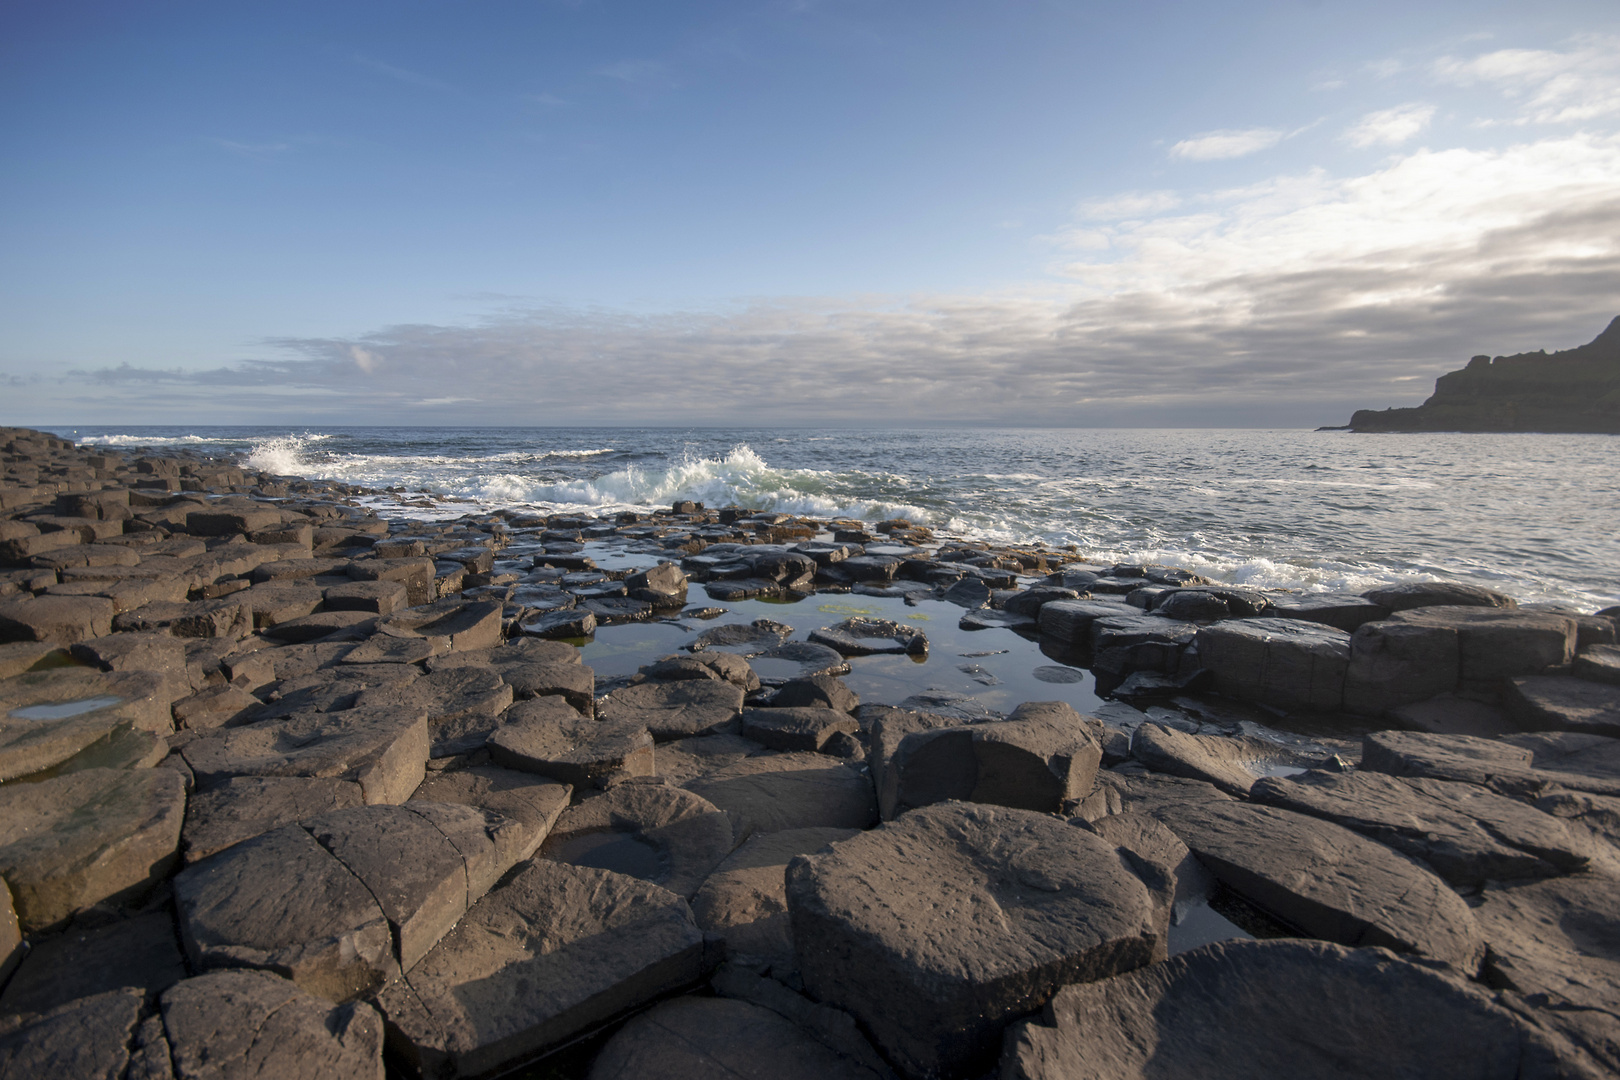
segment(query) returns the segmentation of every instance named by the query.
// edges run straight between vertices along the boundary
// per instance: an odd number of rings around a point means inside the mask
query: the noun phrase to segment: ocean
[[[263,471],[339,480],[371,488],[404,488],[368,500],[387,516],[446,517],[485,507],[604,512],[689,500],[819,516],[907,517],[951,536],[1075,546],[1090,562],[1170,563],[1230,584],[1309,591],[1363,591],[1381,583],[1437,578],[1478,584],[1528,601],[1557,603],[1590,610],[1620,603],[1620,440],[1608,435],[1379,434],[1270,430],[954,430],[324,427],[294,429],[249,427],[58,427],[50,430],[84,444],[235,456]]]

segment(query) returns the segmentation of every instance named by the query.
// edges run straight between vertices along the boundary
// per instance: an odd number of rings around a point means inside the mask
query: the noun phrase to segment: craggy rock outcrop
[[[1360,432],[1403,432],[1422,431],[1620,433],[1620,320],[1619,316],[1597,337],[1586,345],[1550,354],[1542,352],[1493,357],[1482,355],[1473,357],[1466,367],[1437,378],[1434,394],[1417,408],[1355,411],[1348,428]]]

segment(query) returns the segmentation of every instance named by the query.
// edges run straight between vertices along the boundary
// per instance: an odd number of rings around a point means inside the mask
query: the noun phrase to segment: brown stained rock
[[[190,796],[180,843],[188,864],[218,853],[238,843],[280,827],[340,809],[364,805],[363,793],[358,783],[329,778],[237,776],[229,778],[213,788]]]
[[[459,598],[447,598],[380,617],[377,630],[385,636],[427,639],[436,654],[492,648],[501,641],[501,603],[489,601],[464,601]]]
[[[516,1064],[660,996],[697,981],[701,977],[703,942],[684,900],[653,884],[609,871],[538,860],[484,898],[403,979],[385,988],[378,998],[405,1062],[425,1076],[448,1078],[477,1076]]]
[[[44,1013],[73,1000],[126,987],[137,987],[153,998],[187,975],[173,914],[166,908],[89,929],[73,927],[57,935],[35,938],[25,959],[0,997],[0,1013]]]
[[[464,667],[437,671],[422,678],[393,684],[364,692],[356,699],[356,707],[377,710],[426,711],[433,757],[442,757],[477,749],[500,722],[498,718],[513,701],[513,691],[494,670],[478,667]]]
[[[492,760],[500,766],[551,778],[583,790],[604,785],[610,777],[654,775],[654,740],[646,728],[633,721],[610,722],[586,719],[575,712],[571,717],[556,717],[556,708],[535,708],[535,703],[546,699],[536,699],[512,707],[503,718],[504,722],[487,740]]]
[[[139,989],[124,988],[69,1002],[40,1017],[12,1017],[10,1025],[0,1020],[0,1078],[19,1080],[50,1077],[122,1080],[130,1057],[129,1046],[139,1022],[144,997]]]
[[[421,782],[429,752],[427,721],[424,714],[359,708],[333,713],[310,713],[223,730],[188,742],[181,751],[202,788],[214,786],[233,776],[295,776],[342,779],[359,783],[368,804],[404,802]]]
[[[672,786],[683,787],[689,782],[706,777],[750,757],[769,753],[759,744],[735,734],[720,734],[678,740],[666,743],[656,750],[656,766],[658,773]]]
[[[386,916],[394,933],[401,967],[407,970],[463,915],[469,902],[467,863],[455,844],[425,815],[405,806],[366,806],[334,811],[302,823],[305,829],[364,884]],[[463,815],[477,814],[469,808],[457,807]],[[478,853],[487,861],[490,853]]]
[[[1455,974],[1403,960],[1382,949],[1348,949],[1320,942],[1273,940],[1219,942],[1176,956],[1163,963],[1096,982],[1065,987],[1054,996],[1042,1020],[1022,1022],[1009,1030],[1000,1075],[1007,1080],[1146,1080],[1157,1077],[1196,1077],[1200,1080],[1292,1080],[1298,1076],[1378,1080],[1394,1075],[1453,1080],[1526,1080],[1530,1077],[1581,1076],[1554,1067],[1544,1038],[1491,1001],[1490,995]]]
[[[244,967],[269,970],[285,976],[308,992],[338,1003],[370,994],[399,973],[388,920],[365,884],[298,825],[288,825],[253,838],[187,867],[173,880],[181,935],[194,971]]]
[[[785,876],[787,865],[795,856],[814,853],[833,843],[859,835],[858,829],[808,828],[755,834],[714,869],[692,901],[693,914],[700,928],[724,936],[729,954],[748,954],[793,962],[793,942],[787,912]]]
[[[24,956],[24,947],[19,924],[9,887],[0,878],[0,985],[4,985]]]
[[[652,664],[643,667],[639,673],[651,680],[664,681],[701,680],[730,682],[742,688],[746,692],[759,689],[761,684],[759,678],[745,657],[732,653],[716,650],[705,650],[691,656],[672,655],[662,657]]]
[[[212,686],[175,702],[172,708],[177,728],[184,730],[209,730],[249,719],[262,704],[258,698],[236,686],[227,684],[220,686]]]
[[[22,642],[0,644],[0,679],[8,679],[29,671],[43,661],[55,654],[61,655],[59,648],[51,643]]]
[[[507,817],[495,812],[459,803],[440,803],[413,798],[404,807],[431,822],[446,838],[462,857],[466,870],[468,907],[476,902],[514,865],[532,855],[544,837],[532,823]]]
[[[599,705],[598,718],[607,721],[631,721],[646,727],[657,741],[736,731],[744,696],[742,688],[730,683],[689,680],[671,683],[644,683],[613,691]]]
[[[1565,668],[1573,661],[1577,636],[1577,620],[1563,615],[1479,606],[1424,607],[1396,612],[1389,620],[1395,623],[1454,629],[1458,639],[1460,679],[1475,681],[1495,681],[1514,676],[1538,675],[1550,669]]]
[[[1554,1006],[1607,1012],[1611,1023],[1620,1019],[1620,914],[1616,910],[1617,882],[1611,877],[1588,873],[1538,881],[1488,884],[1475,914],[1490,943],[1485,969],[1486,979],[1494,987],[1511,989],[1526,996],[1546,995]]]
[[[828,707],[779,707],[773,703],[773,707],[744,709],[742,716],[742,735],[773,750],[820,752],[830,737],[840,733],[852,735],[859,731],[859,722],[847,713]]]
[[[885,782],[893,779],[894,801],[890,819],[910,808],[950,800],[994,804],[1056,814],[1065,802],[1089,795],[1101,758],[1101,748],[1076,714],[1072,720],[1043,716],[934,729],[906,735],[886,765]]]
[[[1620,738],[1620,686],[1578,678],[1558,676],[1527,676],[1511,680],[1505,698],[1509,712],[1523,729],[1534,731],[1569,731]]]
[[[262,971],[222,971],[199,976],[176,984],[164,994],[161,1005],[162,1032],[170,1054],[176,1080],[251,1080],[274,1077],[318,1077],[322,1080],[383,1080],[383,1022],[371,1005],[359,1002],[335,1006],[305,992],[290,981]]]
[[[851,1012],[903,1076],[958,1077],[978,1075],[996,1057],[1004,1024],[1039,1007],[1063,984],[1117,974],[1164,957],[1153,898],[1110,843],[1052,817],[1021,810],[961,803],[944,803],[911,811],[898,820],[835,845],[827,853],[796,858],[787,869],[787,901],[803,980],[812,997]]]
[[[668,1001],[634,1018],[605,1045],[592,1066],[590,1077],[596,1080],[633,1076],[645,1080],[681,1080],[701,1076],[722,1076],[744,1080],[879,1080],[884,1074],[838,1053],[786,1018],[772,1010],[745,1001],[687,996]]]
[[[313,614],[323,602],[322,589],[294,580],[279,580],[253,586],[238,596],[250,613],[255,628],[266,629]]]
[[[348,632],[353,636],[367,637],[376,624],[377,616],[361,611],[325,611],[283,621],[264,628],[263,635],[278,642],[291,643],[303,643],[318,642],[337,634]]]
[[[174,730],[168,709],[172,691],[163,677],[142,672],[102,673],[76,667],[25,673],[0,683],[0,783],[60,765],[85,749],[120,732],[136,730],[162,736]]]
[[[0,874],[10,886],[19,920],[25,934],[53,927],[87,906],[136,900],[165,878],[175,863],[185,803],[184,779],[169,769],[116,770],[88,769],[42,782],[0,786]]]
[[[1289,778],[1271,777],[1256,783],[1250,795],[1255,801],[1336,822],[1424,862],[1453,885],[1479,885],[1488,880],[1542,877],[1584,870],[1598,851],[1589,835],[1521,801],[1502,796],[1474,784],[1419,778],[1402,779],[1373,772],[1345,774],[1312,771]]]
[[[330,587],[324,591],[324,605],[327,611],[356,611],[382,615],[389,615],[406,607],[408,599],[408,589],[402,581],[358,581]]]
[[[529,774],[494,766],[474,766],[466,768],[428,774],[411,799],[465,805],[485,810],[525,825],[530,832],[512,860],[516,863],[532,856],[568,805],[572,789],[567,785]]]
[[[65,647],[77,642],[111,633],[113,617],[118,613],[113,601],[102,597],[84,596],[55,596],[47,595],[31,599],[0,602],[0,641],[43,642]]]
[[[684,786],[761,832],[808,828],[867,828],[877,822],[877,805],[870,778],[856,768],[817,753],[777,753],[747,757],[686,782]]]
[[[660,784],[629,783],[573,806],[560,816],[539,852],[547,859],[582,866],[598,867],[642,878],[686,898],[693,896],[706,878],[735,848],[738,837],[731,818],[706,800],[690,792]]]
[[[1334,823],[1280,809],[1212,799],[1201,802],[1162,803],[1145,810],[1171,828],[1223,884],[1273,916],[1311,936],[1349,946],[1374,945],[1431,957],[1472,975],[1484,956],[1485,940],[1465,902],[1425,865]]]
[[[347,665],[391,664],[396,665],[415,664],[435,657],[435,642],[425,638],[399,638],[377,635],[355,646],[344,655],[340,662]]]
[[[1342,707],[1351,652],[1351,636],[1333,626],[1283,618],[1227,619],[1198,630],[1196,641],[1201,665],[1214,673],[1215,687],[1223,694],[1284,709],[1335,711]]]

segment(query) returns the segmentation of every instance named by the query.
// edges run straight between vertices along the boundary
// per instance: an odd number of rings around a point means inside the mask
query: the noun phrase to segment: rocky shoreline
[[[1620,610],[1569,612],[1447,582],[1386,587],[1361,596],[1266,592],[1216,585],[1173,567],[1084,565],[1076,552],[964,543],[905,522],[824,521],[691,504],[612,517],[477,513],[451,521],[383,520],[344,485],[259,474],[227,461],[110,453],[20,428],[0,435],[0,1077],[354,1076],[1143,1077],[1596,1077],[1620,1073]],[[844,676],[939,647],[905,612],[940,601],[960,611],[960,630],[1011,630],[1068,670],[1089,668],[1108,703],[1084,715],[1064,701],[1028,700],[1002,713],[951,693],[862,702]],[[832,593],[873,606],[801,633],[775,618],[737,619],[737,606]],[[578,646],[636,626],[680,637],[599,678]]]

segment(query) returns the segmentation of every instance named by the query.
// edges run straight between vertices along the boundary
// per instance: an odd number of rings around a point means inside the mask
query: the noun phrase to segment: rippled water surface
[[[400,486],[468,499],[479,505],[605,511],[684,499],[819,515],[841,514],[872,519],[904,516],[965,537],[1075,545],[1093,560],[1170,562],[1230,582],[1310,590],[1355,589],[1416,577],[1445,577],[1499,588],[1526,601],[1556,601],[1591,607],[1620,603],[1620,440],[1606,436],[1524,435],[1357,435],[1341,432],[1191,430],[843,431],[586,428],[477,429],[455,428],[90,428],[56,430],[84,443],[235,454],[266,471],[335,479],[370,487]]]

